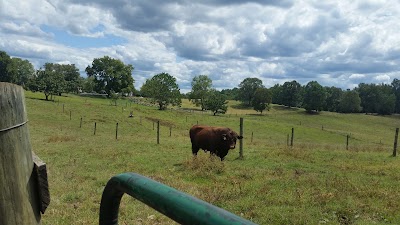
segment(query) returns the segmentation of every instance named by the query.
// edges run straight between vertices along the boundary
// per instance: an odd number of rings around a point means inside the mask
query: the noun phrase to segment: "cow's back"
[[[193,140],[194,141],[197,134],[205,128],[206,128],[206,126],[196,125],[194,125],[190,130],[189,135],[190,133],[190,138],[193,144]]]

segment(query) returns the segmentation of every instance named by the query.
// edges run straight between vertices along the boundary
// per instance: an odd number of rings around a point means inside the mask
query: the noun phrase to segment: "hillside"
[[[147,176],[260,224],[351,224],[370,224],[374,223],[399,224],[400,194],[395,191],[400,184],[400,179],[398,158],[391,157],[395,130],[400,124],[399,116],[377,116],[361,114],[342,114],[322,112],[318,115],[310,115],[299,109],[274,105],[271,110],[261,115],[250,109],[241,109],[238,102],[230,102],[227,114],[216,116],[200,111],[185,101],[180,109],[160,111],[155,107],[136,104],[126,99],[113,106],[108,99],[84,97],[72,95],[57,97],[54,102],[44,101],[42,93],[26,92],[26,98],[32,147],[36,154],[47,163],[51,198],[51,203],[43,218],[42,224],[96,224],[98,220],[99,205],[103,188],[111,176],[125,172],[134,172]],[[237,160],[239,150],[235,149],[227,155],[223,163],[201,151],[196,161],[192,159],[188,131],[193,124],[228,126],[239,132],[239,117],[244,118],[244,138],[243,142],[244,160]],[[123,196],[120,212],[120,224],[175,224],[167,218],[128,196]],[[286,142],[294,127],[294,147],[288,147]],[[156,141],[156,122],[160,120],[160,145]],[[350,136],[348,150],[346,150],[346,135]],[[134,117],[128,117],[132,110]],[[94,123],[97,131],[94,135]],[[118,130],[116,139],[117,122]]]

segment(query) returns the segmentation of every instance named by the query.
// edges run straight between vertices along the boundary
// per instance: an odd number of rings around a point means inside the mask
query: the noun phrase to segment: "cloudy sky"
[[[267,88],[277,83],[295,80],[304,85],[311,81],[317,81],[324,86],[334,86],[344,88],[352,88],[361,83],[389,83],[395,78],[400,78],[400,3],[396,0],[295,0],[178,0],[174,1],[154,0],[0,0],[0,50],[5,51],[11,56],[29,60],[37,69],[46,62],[75,64],[85,77],[85,68],[92,63],[93,59],[108,56],[120,59],[125,63],[134,65],[133,77],[138,90],[144,81],[158,73],[166,72],[175,77],[182,92],[190,91],[193,77],[202,74],[209,76],[218,90],[237,87],[239,83],[248,77],[258,77]]]

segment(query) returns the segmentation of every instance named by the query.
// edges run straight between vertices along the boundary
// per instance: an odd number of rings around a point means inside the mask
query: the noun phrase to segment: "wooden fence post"
[[[397,153],[397,148],[398,138],[399,128],[396,128],[395,136],[394,145],[393,153],[393,157],[396,157]]]
[[[82,126],[82,116],[80,119],[80,129]]]
[[[242,159],[243,159],[243,139],[239,139],[240,148],[239,149],[239,158]],[[240,133],[239,135],[243,137],[243,119],[241,116],[240,121]]]
[[[349,144],[349,136],[347,133],[346,140],[346,150],[348,150]]]
[[[292,147],[293,147],[294,135],[294,128],[292,128],[291,140],[290,145]]]
[[[118,123],[116,123],[116,136],[115,136],[117,140],[118,134]]]
[[[172,131],[172,127],[170,127],[169,130],[169,135],[171,138]]]
[[[1,112],[0,121],[0,212],[0,224],[40,224],[41,217],[40,210],[40,197],[37,188],[37,177],[34,168],[34,164],[27,121],[24,91],[22,87],[13,84],[0,82],[0,108]]]
[[[97,125],[95,121],[94,128],[94,135],[96,135],[96,127]]]
[[[251,134],[251,144],[253,141],[253,131]]]

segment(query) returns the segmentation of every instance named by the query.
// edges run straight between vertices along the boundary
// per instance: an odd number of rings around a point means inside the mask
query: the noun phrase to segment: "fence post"
[[[115,136],[117,140],[118,134],[118,123],[116,123],[116,136]]]
[[[251,137],[251,144],[253,141],[253,132],[252,130]]]
[[[39,206],[40,202],[37,187],[37,178],[34,172],[34,164],[27,121],[28,122],[26,111],[24,91],[22,87],[13,84],[0,82],[0,107],[1,111],[0,122],[0,213],[0,224],[40,224],[41,216]]]
[[[242,159],[243,159],[243,138],[241,139],[239,139],[240,148],[239,149],[239,158]],[[241,116],[240,121],[240,133],[239,135],[243,137],[243,119]]]
[[[393,153],[393,157],[396,157],[397,153],[397,146],[398,138],[399,128],[396,128],[395,136],[394,145]]]
[[[82,116],[80,119],[80,129],[82,126]]]
[[[95,121],[94,128],[94,135],[96,135],[96,125],[97,125]]]
[[[72,111],[70,109],[70,121],[72,118]]]
[[[157,122],[157,144],[159,144],[160,128],[160,124],[158,120]]]
[[[346,140],[346,150],[348,150],[349,142],[349,136],[347,133]]]
[[[172,131],[172,127],[170,127],[169,129],[170,133],[169,131],[169,135],[171,138]]]
[[[292,128],[291,141],[290,146],[293,147],[294,133],[294,128]]]

